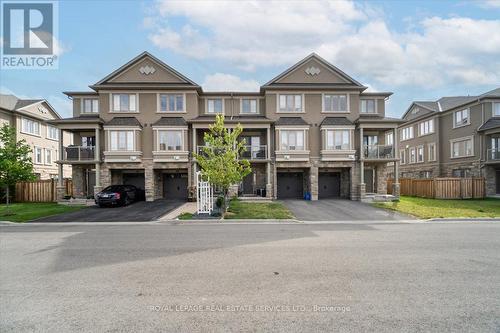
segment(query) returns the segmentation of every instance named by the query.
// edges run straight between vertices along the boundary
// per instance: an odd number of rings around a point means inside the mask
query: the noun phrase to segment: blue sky
[[[256,2],[116,1],[60,1],[59,6],[59,42],[61,46],[59,70],[0,70],[0,86],[3,93],[10,92],[25,98],[45,98],[64,116],[70,116],[71,104],[62,91],[89,90],[88,85],[93,84],[144,50],[149,51],[208,90],[253,90],[310,53],[315,52],[374,90],[395,92],[388,104],[388,115],[400,116],[413,100],[437,99],[441,96],[479,94],[500,86],[500,0],[467,2],[449,1],[293,2]]]

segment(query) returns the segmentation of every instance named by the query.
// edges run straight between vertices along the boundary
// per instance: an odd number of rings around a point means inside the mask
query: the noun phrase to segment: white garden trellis
[[[209,215],[213,209],[213,190],[212,186],[208,180],[207,181],[203,180],[201,171],[196,172],[197,186],[197,210],[198,214],[208,213]]]

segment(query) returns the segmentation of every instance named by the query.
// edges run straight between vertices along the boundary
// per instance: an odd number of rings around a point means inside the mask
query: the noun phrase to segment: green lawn
[[[467,218],[500,217],[500,199],[486,198],[488,199],[475,199],[453,200],[430,199],[413,197],[402,196],[399,202],[374,203],[375,206],[388,209],[394,210],[421,218],[425,219],[430,218],[457,218],[462,217]]]
[[[86,206],[72,206],[62,205],[55,203],[14,203],[10,205],[13,215],[6,215],[6,205],[1,203],[0,208],[0,221],[24,222],[39,218],[78,210],[83,208]]]
[[[282,204],[273,202],[269,203],[265,203],[245,202],[238,200],[232,200],[228,212],[225,216],[225,219],[293,219],[294,217],[290,211]]]
[[[189,220],[193,218],[193,213],[185,212],[183,213],[181,213],[178,217],[179,220]]]

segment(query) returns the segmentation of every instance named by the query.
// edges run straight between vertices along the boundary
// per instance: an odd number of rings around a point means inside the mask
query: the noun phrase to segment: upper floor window
[[[208,99],[207,102],[207,113],[223,113],[223,99],[219,98],[217,99]]]
[[[112,94],[113,106],[113,111],[118,112],[135,112],[137,111],[136,102],[136,95],[134,94]]]
[[[303,112],[302,103],[302,95],[296,94],[280,94],[279,97],[279,111],[282,112]]]
[[[387,132],[385,136],[385,144],[387,145],[391,145],[391,147],[394,143],[394,135],[392,131],[391,132]]]
[[[23,118],[22,121],[22,132],[25,133],[35,135],[40,135],[40,122],[31,119],[25,118]]]
[[[323,96],[323,111],[326,112],[348,112],[347,94],[326,94],[324,95]]]
[[[54,140],[58,140],[59,138],[59,129],[56,127],[49,125],[47,125],[47,138]]]
[[[99,106],[98,99],[92,98],[84,98],[83,101],[83,105],[82,112],[85,113],[98,113],[99,111]]]
[[[326,144],[326,148],[329,150],[347,150],[351,148],[350,143],[350,131],[348,130],[327,130]]]
[[[184,106],[184,95],[182,94],[160,94],[159,98],[160,100],[160,112],[183,112],[185,111]]]
[[[406,156],[405,149],[401,149],[400,152],[400,162],[401,164],[405,164],[406,162]]]
[[[159,145],[158,146],[160,151],[179,151],[183,149],[183,131],[175,130],[166,130],[162,131],[158,131],[158,141]]]
[[[419,125],[419,134],[420,136],[427,135],[427,134],[434,133],[434,119],[429,119],[429,120],[421,122]]]
[[[45,149],[45,164],[49,165],[52,164],[52,150],[49,149]]]
[[[34,147],[34,160],[36,164],[41,164],[43,163],[42,148],[40,147]]]
[[[454,157],[462,157],[473,156],[473,141],[472,137],[468,137],[468,138],[457,139],[455,140],[451,140],[451,149],[452,153],[451,156]]]
[[[454,114],[454,127],[458,127],[462,126],[467,125],[470,123],[469,109],[463,109],[465,110],[457,111]]]
[[[412,139],[414,136],[413,130],[413,126],[408,126],[410,127],[406,127],[401,130],[400,135],[401,140],[405,140]]]
[[[119,131],[110,131],[110,151],[134,151],[134,131],[123,130]]]
[[[288,150],[303,150],[305,149],[304,140],[304,131],[300,130],[281,130],[281,150],[287,151]]]
[[[241,113],[248,114],[254,114],[258,112],[257,107],[257,103],[258,103],[257,99],[242,99],[241,104]]]
[[[417,162],[424,162],[424,148],[423,146],[419,146],[418,148],[417,146]]]
[[[360,101],[360,105],[361,107],[360,109],[361,113],[376,113],[376,103],[375,99],[364,99]]]
[[[434,143],[429,143],[428,148],[428,161],[435,161],[436,159],[436,144]]]
[[[409,163],[415,163],[416,161],[416,152],[415,148],[410,148],[409,151]]]
[[[495,102],[494,104],[493,102],[493,108],[492,113],[493,111],[493,116],[500,116],[500,104],[499,102]]]

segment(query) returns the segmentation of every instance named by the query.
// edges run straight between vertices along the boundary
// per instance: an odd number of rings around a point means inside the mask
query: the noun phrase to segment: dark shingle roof
[[[441,107],[441,111],[445,111],[453,108],[473,101],[477,99],[477,96],[455,96],[451,97],[443,97],[441,98],[437,101]]]
[[[478,131],[483,131],[495,128],[500,128],[500,117],[493,117],[488,120],[481,126],[479,127]]]
[[[321,123],[322,127],[324,125],[353,125],[353,124],[350,120],[345,117],[326,117]]]
[[[142,127],[139,121],[134,117],[116,117],[109,121],[110,122],[105,123],[105,126],[137,126]]]
[[[74,122],[79,123],[77,122],[84,123],[103,123],[104,121],[97,115],[87,115],[83,116],[71,117],[69,118],[57,119],[49,121],[49,123],[68,123]]]
[[[44,100],[38,99],[24,99],[22,100],[18,100],[15,106],[15,108],[16,110],[38,102],[42,102]]]
[[[259,115],[251,115],[247,116],[225,116],[224,121],[226,123],[270,123],[273,121],[265,116]],[[199,116],[195,118],[188,120],[188,122],[195,123],[204,123],[208,122],[211,123],[215,122],[215,116],[203,115],[204,116]]]
[[[437,102],[429,101],[415,101],[414,103],[417,105],[421,106],[427,109],[434,111],[439,111],[439,106]]]
[[[481,95],[479,96],[482,97],[500,97],[500,88],[495,88],[497,89],[492,90]]]
[[[276,126],[291,125],[309,125],[300,117],[280,117],[275,123]]]
[[[184,118],[180,117],[161,117],[159,120],[154,123],[153,122],[153,126],[187,126],[187,124]]]

